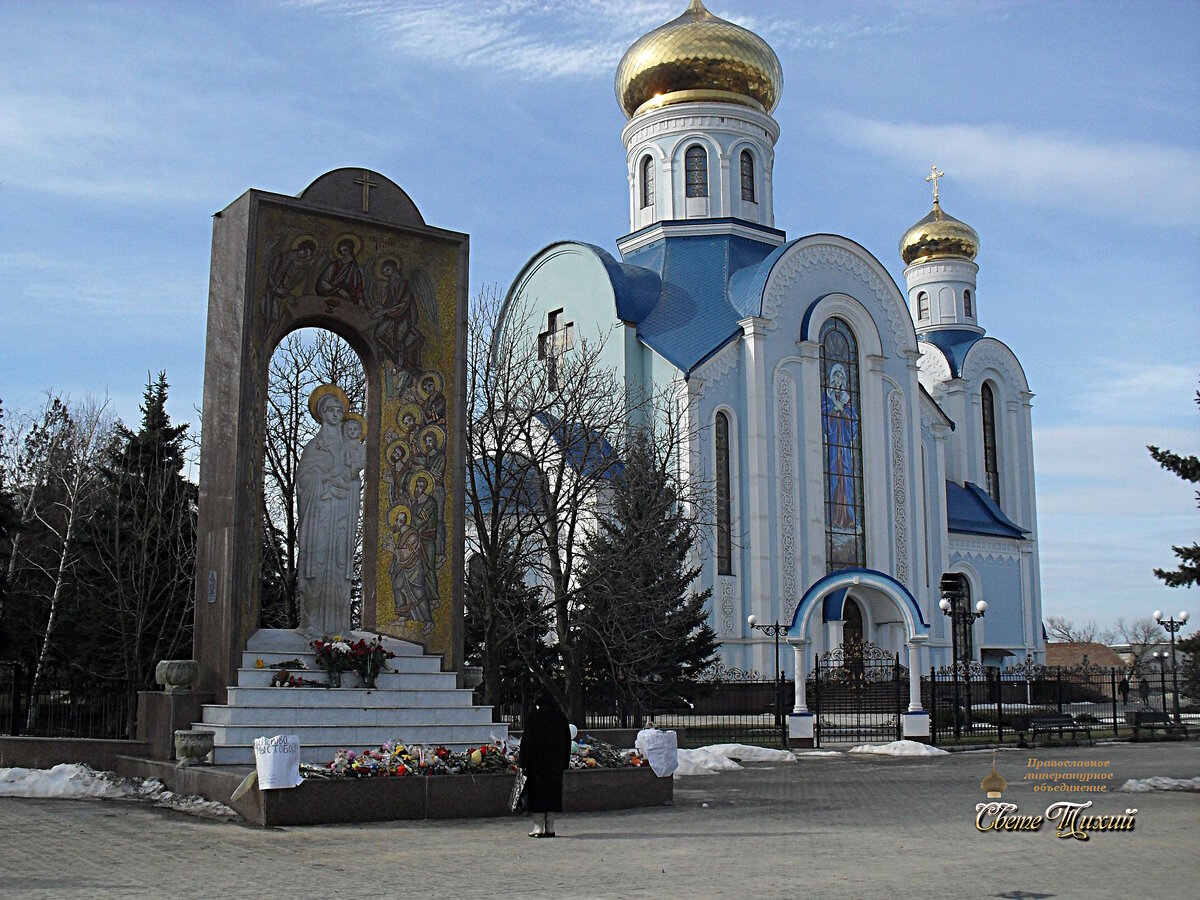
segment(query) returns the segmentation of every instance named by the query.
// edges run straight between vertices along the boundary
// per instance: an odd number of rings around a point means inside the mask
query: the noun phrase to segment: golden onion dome
[[[936,198],[931,212],[906,231],[900,242],[900,255],[906,264],[942,258],[962,258],[973,260],[979,251],[979,238],[975,230],[965,223],[943,212]]]
[[[715,16],[706,9],[700,0],[694,0],[682,15],[641,37],[626,51],[617,68],[615,85],[618,102],[629,119],[643,111],[677,103],[707,101],[735,103],[770,113],[776,106],[782,92],[783,76],[778,57],[767,43],[753,32]]]

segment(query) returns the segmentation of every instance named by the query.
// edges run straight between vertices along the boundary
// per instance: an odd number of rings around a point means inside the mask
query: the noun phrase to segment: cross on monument
[[[354,180],[354,183],[362,186],[362,212],[366,213],[369,212],[369,193],[370,189],[379,185],[379,183],[370,180],[370,172],[363,169],[362,177]]]
[[[939,171],[935,163],[931,169],[931,173],[925,180],[932,183],[933,187],[933,202],[938,205],[939,199],[939,194],[938,179],[945,176],[944,171]]]
[[[547,362],[550,386],[553,391],[558,389],[558,380],[564,364],[566,351],[573,347],[573,322],[562,323],[564,309],[560,309],[549,312],[547,330],[538,335],[539,359]]]

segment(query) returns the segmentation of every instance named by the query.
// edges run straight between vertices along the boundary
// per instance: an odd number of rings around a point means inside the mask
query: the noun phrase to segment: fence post
[[[896,741],[903,740],[903,710],[906,708],[904,704],[901,677],[900,673],[901,669],[899,658],[899,652],[897,651],[895,657],[894,668],[895,700],[895,708],[897,711],[897,720]]]
[[[21,732],[21,723],[22,719],[21,700],[23,693],[22,675],[23,671],[20,660],[14,660],[11,690],[10,721],[9,732],[10,736],[19,736]]]
[[[937,746],[937,693],[936,672],[935,667],[931,665],[930,672],[930,691],[929,702],[930,734],[931,744]]]
[[[1057,712],[1061,714],[1062,712],[1062,667],[1058,666],[1056,673],[1056,700]]]
[[[1118,710],[1116,670],[1114,667],[1110,667],[1110,694],[1112,701],[1112,707],[1113,717],[1112,715],[1114,737],[1118,736],[1119,729],[1118,726]]]
[[[997,739],[998,743],[1003,743],[1003,721],[1002,717],[1003,697],[1003,682],[999,668],[994,668],[989,670],[991,674],[996,701],[996,713]]]

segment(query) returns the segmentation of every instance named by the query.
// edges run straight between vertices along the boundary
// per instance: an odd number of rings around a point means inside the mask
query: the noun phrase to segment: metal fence
[[[649,726],[677,730],[680,746],[690,748],[719,743],[739,743],[772,747],[786,747],[787,713],[794,704],[794,685],[791,681],[766,679],[760,673],[718,665],[707,672],[703,679],[687,687],[688,699],[642,709],[624,702],[593,697],[585,699],[585,722],[577,724],[582,732],[588,729],[622,729]],[[519,703],[507,703],[496,706],[495,717],[515,729],[521,728],[521,708]]]
[[[1024,743],[1032,717],[1054,714],[1069,714],[1076,722],[1090,724],[1093,736],[1120,736],[1127,727],[1126,715],[1138,710],[1167,711],[1167,685],[1162,673],[1136,666],[1123,668],[1085,665],[1072,667],[1042,666],[1027,660],[1023,664],[1005,669],[959,664],[931,670],[928,678],[922,678],[923,704],[930,714],[931,736],[934,744],[995,743]]]
[[[43,671],[35,686],[33,676],[20,662],[0,661],[0,734],[45,737],[107,738],[118,739],[131,737],[136,710],[136,692],[124,683],[88,684],[77,679],[68,679],[58,671]]]

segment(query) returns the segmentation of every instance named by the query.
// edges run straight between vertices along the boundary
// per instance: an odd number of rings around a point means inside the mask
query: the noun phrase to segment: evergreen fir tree
[[[121,424],[108,451],[103,473],[106,497],[91,524],[90,576],[92,587],[85,614],[77,623],[91,638],[81,647],[79,663],[93,678],[124,682],[130,692],[151,686],[157,661],[190,653],[192,629],[197,487],[184,478],[186,425],[173,425],[166,410],[169,386],[164,372],[147,383],[140,426],[136,433]]]
[[[1194,543],[1190,546],[1173,546],[1173,551],[1180,561],[1176,569],[1172,570],[1154,569],[1155,575],[1171,587],[1189,587],[1200,581],[1200,544]],[[1165,469],[1174,473],[1184,480],[1194,484],[1200,483],[1200,458],[1194,455],[1184,456],[1151,445],[1147,448],[1154,459]],[[1200,405],[1200,391],[1197,391],[1195,401]],[[1196,492],[1197,501],[1200,506],[1200,491]]]
[[[701,569],[690,562],[698,524],[679,501],[670,459],[657,454],[650,435],[635,436],[613,487],[610,511],[599,517],[598,528],[586,544],[585,563],[581,574],[584,640],[588,648],[589,691],[595,699],[612,697],[640,718],[658,706],[676,704],[692,694],[695,678],[713,663],[719,641],[707,621],[705,606],[712,592],[690,590]]]

